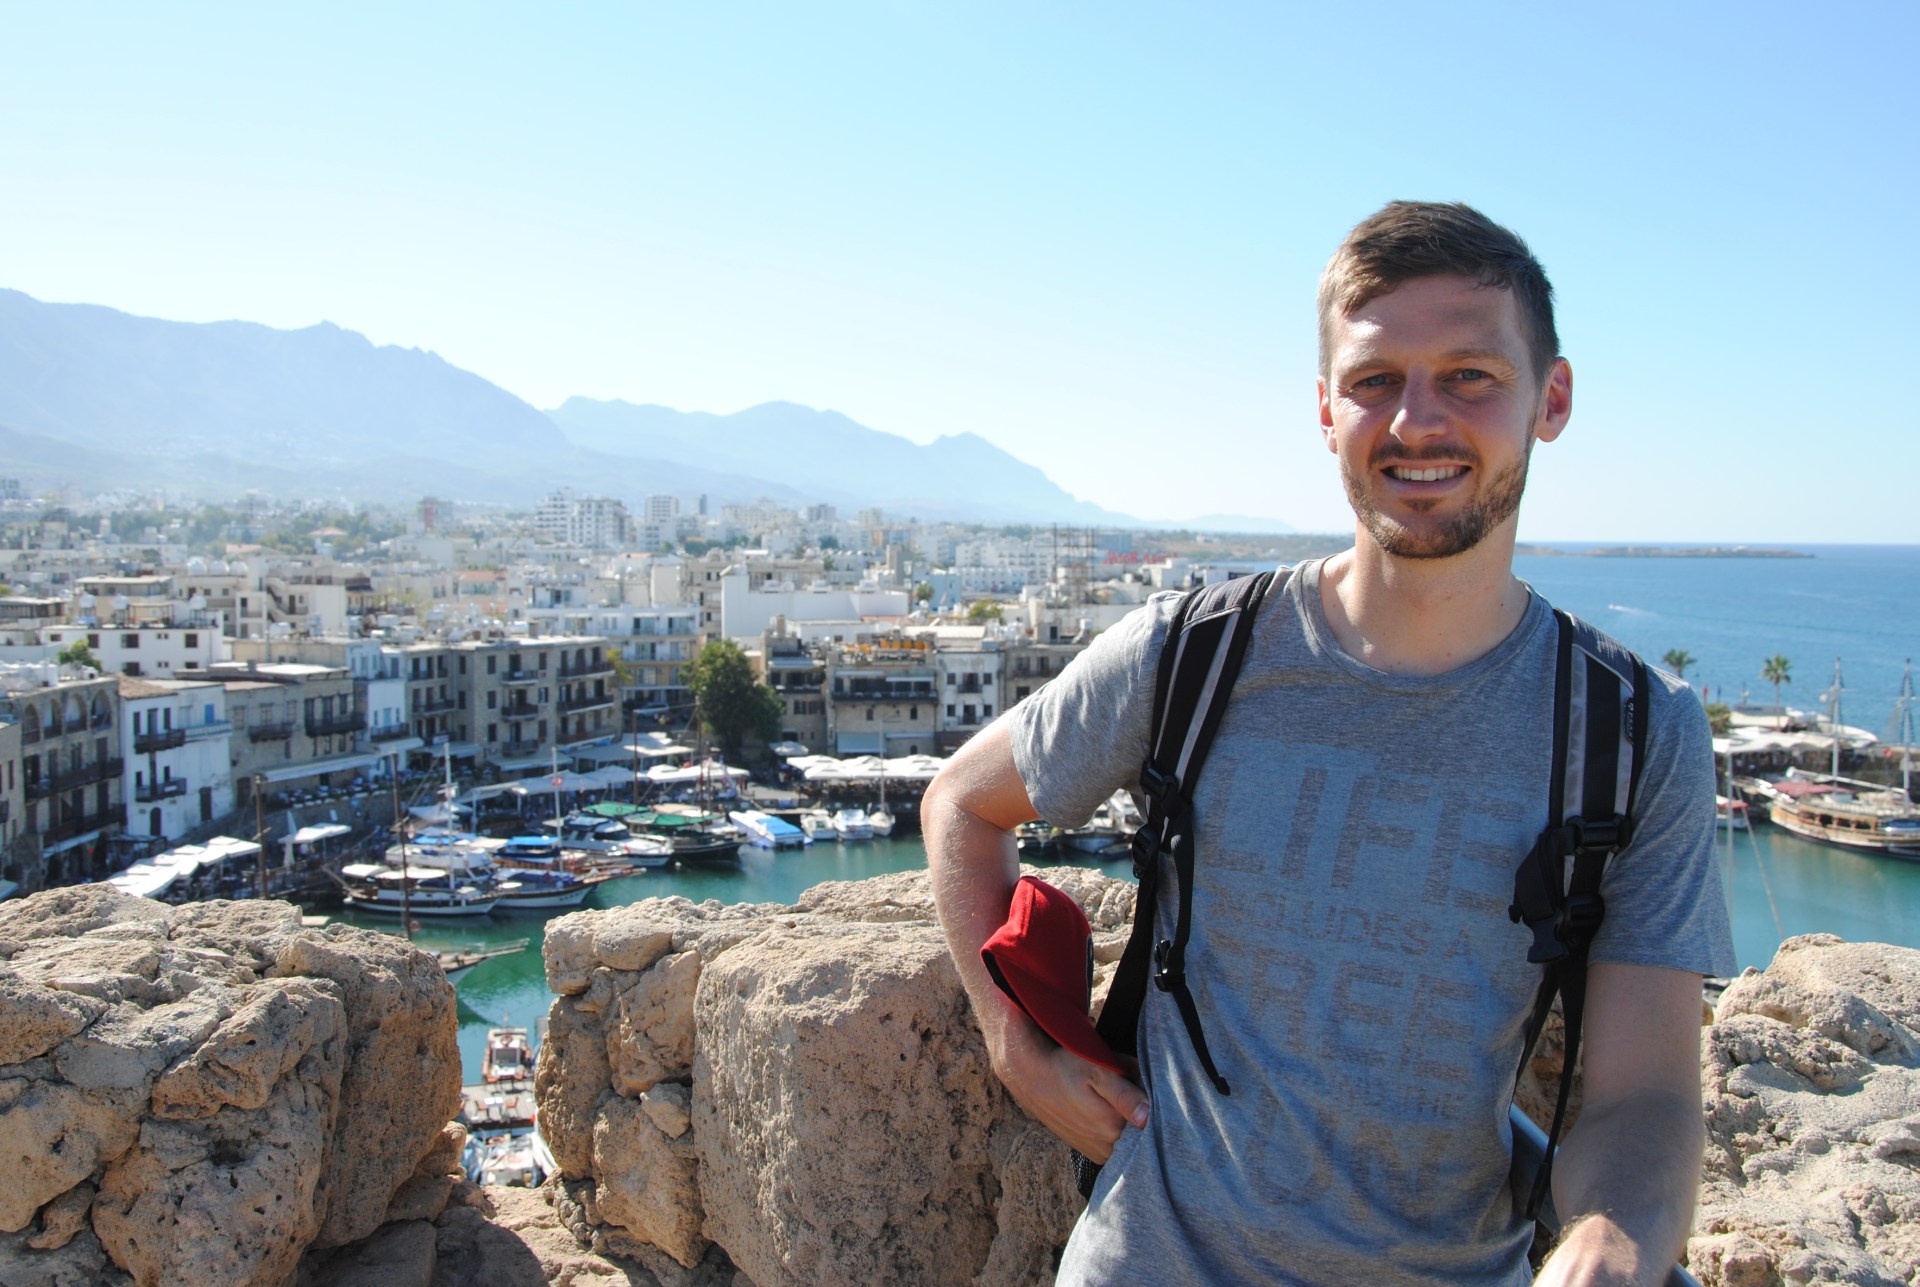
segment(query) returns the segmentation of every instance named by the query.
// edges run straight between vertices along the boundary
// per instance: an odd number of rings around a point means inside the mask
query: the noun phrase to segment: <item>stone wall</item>
[[[793,908],[658,900],[551,921],[545,959],[555,999],[536,1077],[542,1127],[565,1175],[541,1193],[474,1189],[453,1178],[463,1132],[444,1125],[458,1105],[454,997],[436,965],[395,937],[337,926],[303,931],[292,908],[265,902],[170,908],[93,886],[0,905],[0,1196],[0,1287],[194,1283],[198,1287],[531,1287],[562,1281],[657,1287],[1043,1287],[1078,1209],[1063,1147],[1026,1119],[997,1084],[936,926],[924,873],[812,888]],[[1920,1283],[1920,952],[1813,936],[1789,941],[1769,968],[1732,982],[1702,1043],[1709,1158],[1689,1264],[1707,1287]],[[1132,887],[1085,870],[1046,871],[1087,907],[1104,973],[1117,958],[1131,915]]]
[[[573,914],[549,924],[545,960],[555,1000],[536,1078],[542,1127],[596,1247],[641,1256],[666,1281],[784,1287],[840,1282],[907,1287],[1022,1287],[1049,1283],[1077,1207],[1065,1148],[1022,1115],[991,1074],[984,1047],[937,927],[926,875],[915,873],[812,888],[794,908],[648,900],[616,911]],[[1132,888],[1089,871],[1054,869],[1047,874],[1087,904],[1106,962],[1116,959],[1131,917]]]
[[[349,1243],[380,1229],[396,1196],[445,1200],[453,1188],[445,1166],[408,1189],[420,1166],[446,1151],[444,1130],[460,1104],[454,993],[436,962],[396,937],[338,926],[302,930],[297,908],[278,902],[213,903],[177,908],[90,886],[50,891],[0,906],[0,1175],[0,1284],[193,1284],[197,1287],[277,1287],[291,1280],[303,1251]]]

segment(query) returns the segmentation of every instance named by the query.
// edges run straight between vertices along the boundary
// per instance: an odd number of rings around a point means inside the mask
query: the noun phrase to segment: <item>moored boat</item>
[[[448,917],[485,916],[492,911],[499,898],[482,884],[458,880],[450,871],[416,866],[391,868],[378,864],[351,864],[341,869],[347,903],[364,911],[412,917]]]
[[[527,1028],[504,1026],[489,1029],[482,1057],[482,1076],[485,1083],[491,1085],[520,1083],[531,1079],[533,1072],[533,1055]]]
[[[1795,769],[1784,779],[1769,784],[1769,815],[1773,824],[1803,838],[1837,846],[1920,860],[1920,810],[1905,792],[1897,788],[1830,775],[1804,774]]]
[[[1717,826],[1723,829],[1742,830],[1749,830],[1749,808],[1745,800],[1716,794],[1716,804]]]
[[[798,848],[810,844],[810,837],[800,827],[760,810],[741,810],[728,814],[731,821],[745,832],[748,838],[747,843],[760,848],[777,849]]]

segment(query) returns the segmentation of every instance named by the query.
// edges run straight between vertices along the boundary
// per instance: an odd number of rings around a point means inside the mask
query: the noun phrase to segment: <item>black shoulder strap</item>
[[[1136,1052],[1138,1021],[1148,980],[1174,998],[1204,1071],[1222,1095],[1230,1088],[1213,1063],[1184,971],[1184,955],[1190,930],[1194,848],[1191,824],[1191,794],[1221,720],[1262,603],[1277,575],[1272,571],[1192,590],[1174,611],[1159,662],[1149,754],[1141,770],[1141,785],[1148,802],[1145,819],[1132,838],[1133,868],[1139,882],[1133,928],[1096,1027],[1112,1050],[1128,1054]],[[1179,894],[1174,937],[1156,942],[1154,924],[1163,852],[1173,857]]]
[[[1544,967],[1515,1076],[1516,1089],[1557,995],[1561,996],[1565,1031],[1563,1068],[1544,1160],[1535,1174],[1525,1209],[1528,1219],[1537,1219],[1548,1190],[1553,1158],[1561,1133],[1581,1036],[1589,948],[1606,912],[1599,888],[1607,860],[1629,844],[1649,718],[1647,672],[1640,658],[1575,618],[1555,609],[1557,631],[1553,739],[1547,826],[1516,870],[1511,919],[1533,931],[1527,959]]]

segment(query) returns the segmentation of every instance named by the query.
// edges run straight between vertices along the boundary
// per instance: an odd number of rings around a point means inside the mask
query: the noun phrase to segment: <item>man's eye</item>
[[[1488,373],[1478,369],[1464,369],[1455,373],[1455,379],[1463,381],[1479,381],[1493,378]]]
[[[1390,377],[1382,374],[1378,374],[1363,378],[1355,382],[1353,387],[1357,389],[1364,388],[1377,388],[1384,387],[1390,382]]]

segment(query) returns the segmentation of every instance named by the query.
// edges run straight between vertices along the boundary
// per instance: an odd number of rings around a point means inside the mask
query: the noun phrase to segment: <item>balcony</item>
[[[615,694],[588,695],[561,700],[558,708],[562,714],[570,714],[598,707],[613,707],[616,703]]]
[[[151,803],[174,797],[186,795],[188,784],[185,778],[167,778],[158,782],[138,784],[135,790],[135,798],[137,803]]]
[[[321,714],[309,717],[304,722],[305,731],[308,737],[317,737],[358,732],[365,727],[365,714],[358,711],[348,711],[343,713]]]
[[[151,754],[184,746],[187,741],[187,730],[183,727],[154,730],[135,734],[133,746],[136,754]]]
[[[547,744],[539,740],[515,740],[501,743],[499,747],[500,755],[505,758],[526,758],[547,749]]]
[[[410,728],[404,724],[375,727],[370,731],[369,737],[372,742],[377,744],[401,739],[410,736]]]
[[[424,698],[412,708],[412,715],[432,715],[450,712],[456,709],[458,704],[455,697],[450,696],[443,698]]]
[[[71,814],[58,821],[50,822],[42,836],[44,843],[56,843],[82,835],[90,831],[100,830],[118,822],[119,816],[117,809],[90,813]]]
[[[983,684],[977,680],[965,680],[956,685],[952,691],[965,695],[977,695],[985,691]]]
[[[856,683],[843,686],[837,683],[832,697],[838,701],[932,701],[936,696],[931,680],[896,683]]]
[[[44,775],[37,779],[28,779],[25,784],[25,792],[28,798],[41,799],[60,792],[79,788],[102,781],[117,779],[124,768],[124,761],[118,757],[110,757],[78,768]]]
[[[226,720],[215,720],[189,725],[186,730],[190,741],[201,741],[221,735],[230,734],[232,725]]]
[[[614,674],[614,667],[610,660],[602,659],[575,666],[561,665],[557,673],[562,680],[585,678]]]
[[[248,737],[253,743],[290,738],[294,727],[291,721],[281,722],[257,722],[248,727]]]
[[[501,718],[510,719],[517,719],[536,718],[543,713],[542,708],[535,704],[523,701],[516,701],[503,706],[499,713]]]
[[[501,683],[509,684],[529,684],[544,681],[547,677],[546,672],[528,669],[508,671],[500,676]]]

